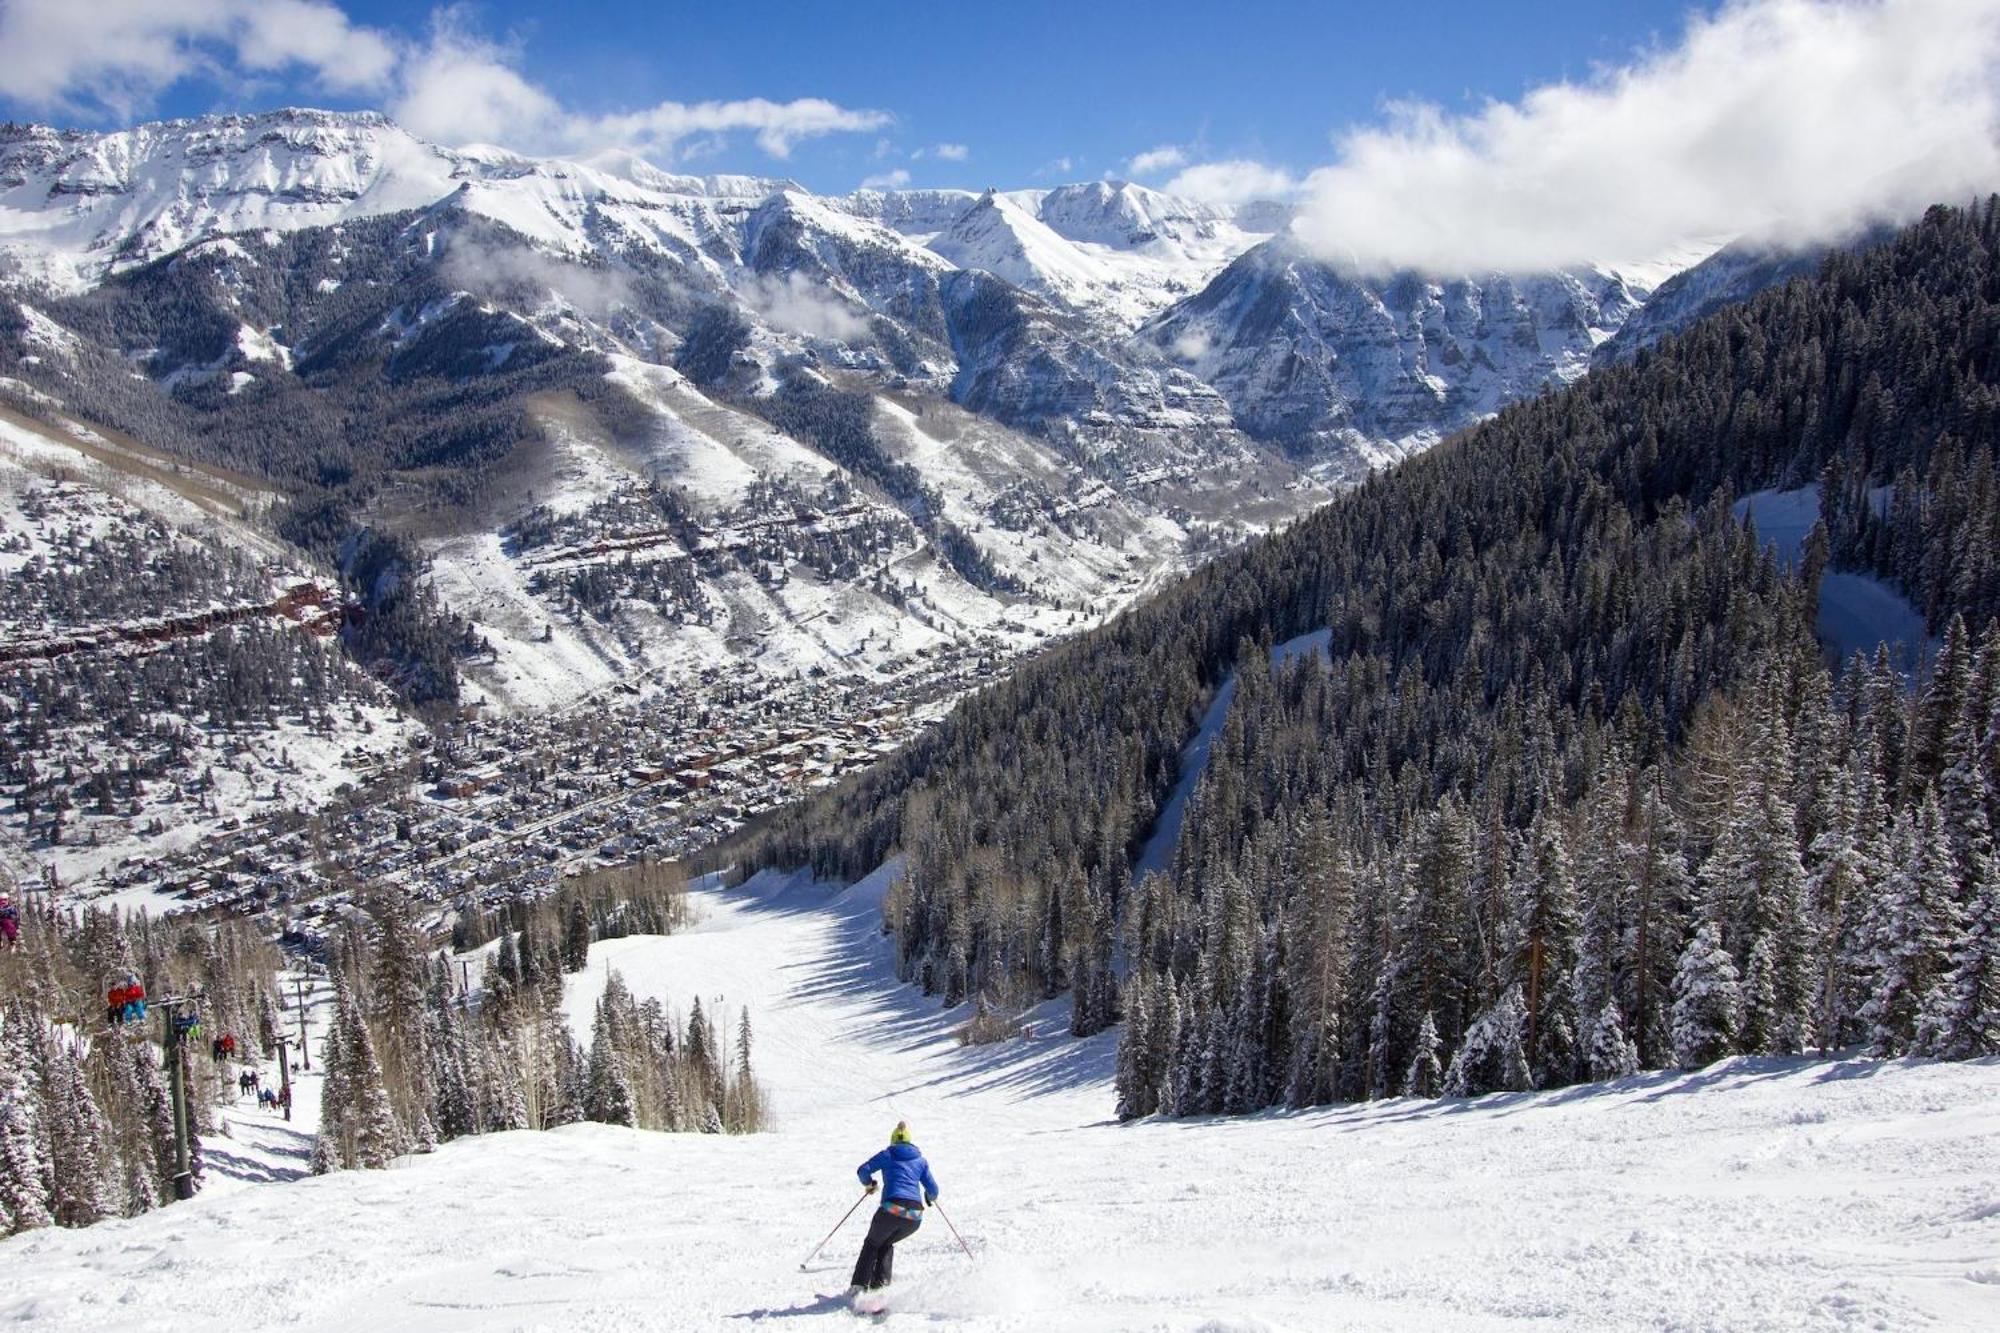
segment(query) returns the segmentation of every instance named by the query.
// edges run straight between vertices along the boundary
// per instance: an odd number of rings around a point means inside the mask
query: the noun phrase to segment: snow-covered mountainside
[[[725,677],[760,697],[806,680],[858,682],[872,710],[936,705],[1041,644],[1096,624],[1183,570],[1316,507],[1334,485],[1578,372],[1651,283],[1605,271],[1359,283],[1304,255],[1286,236],[1282,206],[1217,206],[1110,181],[1017,191],[867,191],[822,198],[780,179],[673,175],[626,153],[570,161],[426,144],[378,114],[294,111],[151,124],[108,134],[0,126],[0,404],[34,421],[116,433],[154,451],[238,475],[269,496],[258,518],[327,581],[350,653],[415,704],[470,703],[508,714],[601,706],[606,690],[644,700],[711,699]],[[53,829],[36,854],[72,866],[80,854]]]
[[[1309,256],[1293,240],[1280,236],[1244,254],[1206,288],[1147,324],[1141,335],[1228,399],[1237,423],[1251,435],[1351,471],[1417,450],[1551,383],[1565,383],[1585,372],[1593,350],[1639,310],[1650,289],[1643,282],[1603,268],[1524,276],[1488,275],[1443,280],[1405,274],[1374,282],[1341,272]]]
[[[1592,356],[1592,364],[1599,367],[1628,358],[1724,306],[1748,300],[1765,289],[1815,273],[1828,252],[1825,246],[1787,248],[1745,242],[1726,245],[1698,263],[1666,279],[1612,337],[1599,344]]]
[[[648,360],[673,350],[692,304],[722,297],[820,358],[913,380],[1011,424],[1063,433],[1095,411],[1104,424],[1159,433],[1231,425],[1341,475],[1430,441],[1550,382],[1574,377],[1671,268],[1357,282],[1302,254],[1283,234],[1286,210],[1265,200],[1231,208],[1110,181],[1017,191],[872,191],[818,198],[781,179],[670,174],[624,152],[577,161],[428,145],[377,114],[292,111],[147,125],[107,135],[15,126],[0,134],[0,256],[17,276],[70,292],[217,236],[323,227],[441,204],[499,223],[542,255],[580,262],[608,281],[595,292],[605,310],[623,303],[622,275],[637,271],[675,288],[681,318],[620,330]],[[1013,373],[998,376],[987,363],[1004,354]]]
[[[567,1009],[580,1034],[612,969],[640,999],[751,1008],[757,1074],[774,1099],[775,1131],[751,1136],[652,1134],[595,1124],[461,1139],[388,1170],[303,1179],[306,1129],[239,1112],[233,1139],[208,1138],[211,1185],[191,1202],[73,1232],[46,1228],[1,1242],[0,1321],[40,1329],[402,1328],[720,1329],[853,1327],[844,1289],[866,1216],[801,1265],[859,1195],[853,1170],[903,1118],[935,1168],[942,1204],[899,1249],[882,1323],[985,1330],[1310,1330],[1332,1328],[1984,1328],[2000,1320],[2000,1069],[1993,1064],[1746,1059],[1547,1093],[1436,1101],[1409,1098],[1233,1121],[1113,1121],[1111,1033],[1076,1042],[1051,1003],[1025,1040],[961,1047],[959,1021],[896,982],[877,914],[881,875],[848,890],[764,877],[735,892],[697,892],[700,925],[681,935],[600,942],[568,987]]]

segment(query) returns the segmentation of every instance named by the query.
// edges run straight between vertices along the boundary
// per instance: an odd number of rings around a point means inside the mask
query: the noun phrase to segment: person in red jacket
[[[107,993],[107,1021],[114,1026],[144,1020],[146,1007],[145,990],[136,975],[128,973],[122,982],[115,983]]]

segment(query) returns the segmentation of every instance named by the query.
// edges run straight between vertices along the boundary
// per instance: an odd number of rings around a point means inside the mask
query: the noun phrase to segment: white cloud
[[[1554,84],[1460,117],[1426,106],[1394,108],[1391,124],[1345,135],[1335,164],[1310,175],[1297,234],[1328,259],[1368,268],[1412,267],[1442,272],[1546,268],[1589,259],[1639,260],[1693,237],[1748,233],[1795,240],[1834,238],[1859,225],[2000,187],[2000,0],[1738,0],[1711,17],[1695,17],[1678,47],[1646,53],[1580,83]]]
[[[861,189],[897,189],[907,186],[912,178],[906,169],[897,168],[886,172],[870,175],[862,180]]]
[[[249,70],[274,71],[299,63],[311,68],[321,86],[340,91],[367,91],[381,87],[393,68],[396,56],[389,40],[378,31],[354,26],[340,10],[319,0],[263,0],[244,7],[243,25],[236,52],[239,60]]]
[[[0,95],[31,107],[79,115],[128,119],[146,109],[163,90],[191,75],[235,69],[258,74],[299,68],[313,86],[339,91],[364,91],[383,87],[396,60],[389,40],[378,31],[354,25],[340,9],[322,0],[92,0],[6,0],[0,11]]]
[[[1241,204],[1260,199],[1284,200],[1298,190],[1299,182],[1284,170],[1254,161],[1239,159],[1190,166],[1179,172],[1163,188],[1166,193],[1214,203]]]
[[[548,147],[566,132],[570,118],[557,101],[513,69],[505,52],[469,29],[455,9],[436,13],[429,42],[406,55],[399,77],[399,89],[389,108],[391,116],[416,135],[456,146],[478,142],[527,149]]]
[[[199,75],[221,82],[296,71],[313,88],[345,93],[384,92],[390,113],[415,133],[453,145],[487,141],[530,152],[586,151],[615,147],[672,154],[683,141],[746,132],[769,154],[783,159],[799,140],[830,134],[881,129],[893,119],[883,111],[847,108],[818,97],[781,102],[758,98],[688,103],[668,101],[626,112],[591,116],[571,110],[520,71],[518,53],[481,35],[458,5],[435,10],[427,36],[414,42],[354,23],[329,0],[0,0],[0,97],[72,115],[130,120],[176,83]]]
[[[642,148],[669,148],[680,139],[699,133],[752,132],[760,147],[774,157],[785,158],[796,141],[833,133],[874,130],[889,124],[892,118],[883,111],[848,109],[821,98],[803,98],[781,103],[761,98],[693,103],[663,102],[641,111],[588,119],[572,119],[568,132],[573,143],[614,142]]]
[[[1156,174],[1184,166],[1188,160],[1185,150],[1169,143],[1137,154],[1128,161],[1127,168],[1132,177],[1142,177]]]
[[[781,277],[761,277],[744,292],[745,300],[772,325],[808,336],[850,343],[866,340],[870,327],[863,316],[831,296],[803,274],[792,272]]]
[[[936,157],[947,161],[960,162],[967,160],[969,156],[969,148],[966,144],[947,142],[940,142],[931,150]]]
[[[634,111],[590,117],[572,112],[516,70],[514,54],[472,31],[459,10],[443,10],[435,18],[429,42],[406,56],[391,115],[416,134],[449,144],[495,142],[527,151],[554,152],[621,147],[670,155],[681,141],[706,135],[748,131],[768,154],[783,159],[797,140],[833,133],[873,130],[886,126],[893,118],[881,111],[848,109],[821,98],[803,98],[781,103],[762,98],[686,103],[667,101]]]

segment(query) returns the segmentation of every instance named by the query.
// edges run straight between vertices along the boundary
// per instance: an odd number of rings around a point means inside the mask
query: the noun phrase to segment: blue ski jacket
[[[883,1199],[927,1203],[934,1202],[941,1192],[927,1162],[914,1144],[892,1144],[860,1165],[857,1173],[863,1185],[872,1185],[878,1171],[883,1175]]]

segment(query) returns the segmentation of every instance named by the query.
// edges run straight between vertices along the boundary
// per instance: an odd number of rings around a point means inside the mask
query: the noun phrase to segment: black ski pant
[[[892,1276],[894,1246],[916,1232],[920,1224],[920,1219],[900,1216],[884,1207],[875,1213],[853,1274],[852,1284],[868,1290],[889,1286]]]

